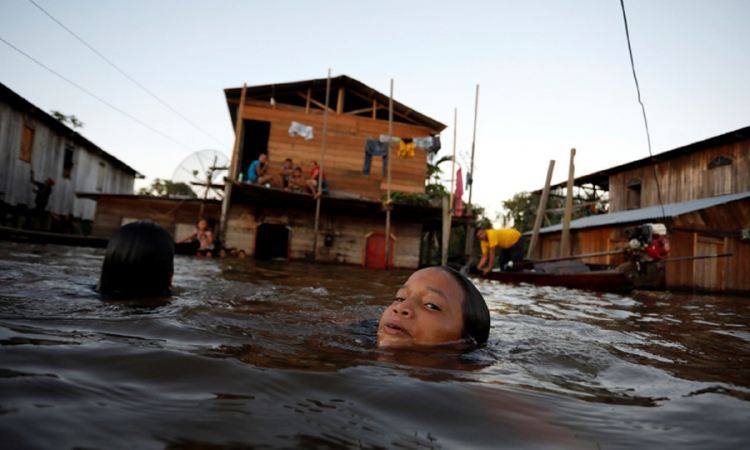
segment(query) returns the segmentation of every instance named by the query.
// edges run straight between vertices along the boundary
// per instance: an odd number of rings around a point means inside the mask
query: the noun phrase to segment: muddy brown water
[[[92,292],[102,262],[103,250],[0,242],[0,449],[210,449],[267,448],[373,449],[568,448],[746,448],[750,440],[750,299],[735,297],[675,295],[666,298],[638,295],[624,296],[555,288],[476,282],[493,313],[489,345],[467,354],[392,352],[375,349],[373,329],[361,321],[376,320],[410,272],[368,270],[352,267],[230,259],[176,258],[175,296],[166,303],[105,302]]]

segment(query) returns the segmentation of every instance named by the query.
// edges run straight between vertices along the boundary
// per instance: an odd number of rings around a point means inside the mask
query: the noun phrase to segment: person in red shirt
[[[306,182],[308,188],[312,194],[316,194],[318,189],[318,179],[320,173],[321,183],[321,192],[326,194],[327,190],[327,181],[325,173],[322,172],[320,167],[316,161],[312,161],[313,167],[310,174],[310,178]]]

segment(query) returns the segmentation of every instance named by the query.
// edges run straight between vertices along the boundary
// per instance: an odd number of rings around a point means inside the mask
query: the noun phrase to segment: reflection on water
[[[92,291],[102,259],[102,250],[0,242],[0,434],[4,448],[121,448],[194,449],[235,448],[619,448],[741,448],[750,438],[750,300],[735,297],[619,295],[479,281],[493,316],[488,346],[465,354],[385,351],[375,348],[371,320],[377,319],[409,272],[370,271],[355,267],[229,259],[176,258],[175,297],[163,303],[103,302]]]

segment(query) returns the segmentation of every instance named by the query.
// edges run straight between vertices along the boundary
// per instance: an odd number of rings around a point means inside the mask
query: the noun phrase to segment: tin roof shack
[[[141,176],[134,169],[97,146],[61,122],[29,102],[4,85],[0,83],[0,200],[4,210],[34,208],[34,187],[30,182],[30,171],[34,170],[36,180],[42,182],[48,178],[55,179],[55,184],[49,200],[48,209],[58,215],[70,214],[85,220],[94,220],[96,203],[89,198],[77,198],[75,193],[81,191],[102,193],[129,194],[133,192],[134,179]]]
[[[381,234],[386,226],[380,197],[387,191],[387,176],[382,173],[383,158],[374,156],[369,174],[363,173],[366,141],[388,134],[388,97],[352,78],[340,76],[332,79],[327,124],[325,157],[323,169],[327,177],[329,193],[322,198],[319,233],[325,236],[325,245],[318,246],[317,255],[312,255],[314,233],[315,203],[309,195],[284,192],[235,183],[227,215],[226,236],[227,246],[243,248],[259,257],[277,257],[376,266],[386,264],[375,243],[380,239],[384,250],[385,239]],[[240,110],[241,124],[238,151],[233,160],[243,173],[261,152],[268,154],[269,174],[278,175],[285,158],[291,158],[295,166],[302,167],[304,177],[309,177],[313,161],[321,162],[321,156],[326,88],[326,78],[247,88],[244,105],[239,105],[242,88],[226,89],[225,93],[233,126]],[[398,267],[417,268],[423,216],[411,214],[408,207],[395,205],[391,233],[394,238],[391,265]],[[396,157],[399,148],[396,144],[391,150],[391,190],[407,193],[424,193],[427,167],[426,150],[417,149],[411,158]],[[405,138],[426,137],[440,133],[446,126],[394,100],[393,136]],[[313,128],[312,140],[289,134],[292,121]],[[434,208],[411,209],[425,214],[439,216],[441,210]]]
[[[646,158],[575,179],[575,185],[585,189],[593,189],[600,194],[609,192],[609,214],[588,216],[571,222],[571,254],[582,254],[621,249],[627,241],[623,230],[642,223],[663,223],[667,226],[671,243],[670,258],[705,256],[732,252],[732,257],[699,259],[665,263],[665,287],[674,290],[691,290],[746,293],[750,290],[750,243],[745,236],[750,225],[750,127],[748,127],[656,155],[653,162]],[[558,256],[561,234],[561,225],[541,229],[540,241],[543,258]],[[620,262],[620,255],[587,258],[585,262],[616,264]],[[658,178],[664,210],[660,207],[654,176],[654,169]]]
[[[221,202],[217,200],[206,200],[194,198],[181,198],[159,197],[140,195],[77,193],[79,197],[95,201],[97,205],[93,228],[91,236],[109,239],[119,227],[128,223],[140,220],[149,220],[159,224],[172,234],[175,240],[179,240],[189,235],[195,229],[198,218],[213,218],[218,221],[221,211]]]

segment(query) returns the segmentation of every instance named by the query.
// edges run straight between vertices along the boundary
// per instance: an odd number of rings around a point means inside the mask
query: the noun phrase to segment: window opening
[[[104,180],[105,176],[106,166],[103,162],[100,162],[99,165],[98,172],[97,185],[96,189],[99,191],[102,191],[104,186]]]
[[[23,125],[22,132],[20,152],[19,158],[24,161],[31,162],[32,150],[33,142],[35,133],[34,129],[26,125]]]
[[[64,152],[63,171],[63,178],[70,179],[71,173],[73,166],[73,154],[74,156],[73,146],[67,145]]]

